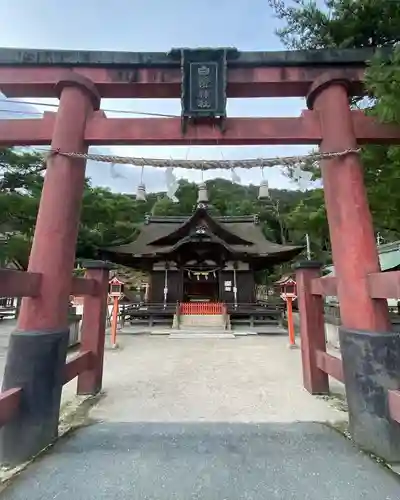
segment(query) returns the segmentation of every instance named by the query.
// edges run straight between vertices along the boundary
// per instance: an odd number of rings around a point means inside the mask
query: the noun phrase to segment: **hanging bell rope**
[[[282,166],[285,167],[292,167],[299,166],[322,160],[336,158],[360,153],[361,148],[349,149],[338,152],[320,153],[311,153],[307,155],[267,158],[260,158],[236,160],[199,160],[177,159],[168,159],[129,157],[72,152],[65,152],[58,150],[52,150],[42,153],[45,159],[51,158],[52,156],[59,155],[67,157],[85,159],[100,162],[119,164],[128,164],[143,167],[147,166],[157,168],[164,168],[168,167],[188,169],[206,170],[221,169],[230,170],[238,168],[250,169],[253,168]]]

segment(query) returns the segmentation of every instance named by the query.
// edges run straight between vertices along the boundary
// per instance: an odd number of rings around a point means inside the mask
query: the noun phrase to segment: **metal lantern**
[[[209,200],[208,201],[208,196],[206,184],[205,183],[201,183],[199,186],[198,193],[198,197],[197,202],[207,204]]]
[[[268,199],[270,198],[269,191],[268,181],[263,179],[260,184],[259,191],[258,199],[261,200]]]
[[[146,189],[144,184],[142,183],[140,184],[139,185],[137,191],[136,199],[139,201],[146,201]]]

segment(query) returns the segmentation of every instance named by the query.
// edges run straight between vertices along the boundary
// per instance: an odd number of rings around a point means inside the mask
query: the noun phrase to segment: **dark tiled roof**
[[[217,223],[219,227],[244,241],[250,244],[229,244],[229,246],[235,254],[246,254],[253,258],[263,258],[272,261],[284,261],[289,260],[299,254],[303,247],[280,245],[266,240],[260,226],[257,222],[257,218],[252,216],[245,217],[214,217],[213,220]],[[189,217],[151,217],[141,226],[139,236],[132,242],[122,245],[105,249],[106,253],[110,255],[119,255],[132,256],[133,259],[150,257],[155,254],[160,255],[166,255],[174,249],[175,244],[161,245],[153,244],[154,242],[172,234],[182,228],[188,221],[195,216]]]

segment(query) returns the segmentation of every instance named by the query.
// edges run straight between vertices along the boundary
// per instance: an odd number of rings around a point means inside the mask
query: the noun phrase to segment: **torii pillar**
[[[1,443],[2,462],[10,464],[21,463],[51,443],[57,436],[61,395],[63,384],[63,374],[69,338],[68,309],[80,215],[81,201],[84,189],[86,160],[54,155],[48,160],[29,263],[28,272],[41,273],[41,287],[38,296],[23,299],[16,332],[12,333],[8,350],[3,385],[3,390],[20,386],[23,390],[20,416],[6,425],[2,430]],[[87,146],[84,139],[87,120],[100,105],[100,96],[91,81],[73,72],[66,72],[66,77],[57,84],[56,89],[60,99],[51,146],[52,150],[87,153]]]
[[[391,420],[388,412],[387,389],[398,389],[400,385],[400,334],[392,332],[386,299],[371,299],[367,278],[368,274],[380,272],[380,268],[373,227],[364,181],[362,165],[358,153],[351,153],[344,156],[321,161],[321,169],[325,198],[342,324],[340,331],[340,341],[350,421],[350,430],[354,440],[364,448],[388,460],[400,460],[400,426]],[[357,149],[357,144],[349,102],[350,82],[332,77],[326,72],[311,88],[307,101],[308,106],[318,114],[322,135],[321,152],[338,152]]]

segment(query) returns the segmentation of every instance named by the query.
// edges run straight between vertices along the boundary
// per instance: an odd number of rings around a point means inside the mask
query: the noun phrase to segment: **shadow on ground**
[[[5,500],[42,500],[46,499],[69,500],[111,500],[186,500],[191,499],[228,500],[360,500],[399,500],[400,483],[396,476],[370,459],[336,431],[320,423],[294,423],[290,424],[270,423],[255,424],[209,423],[98,423],[81,429],[66,439],[62,440],[48,453],[34,463],[9,485],[0,496]]]

